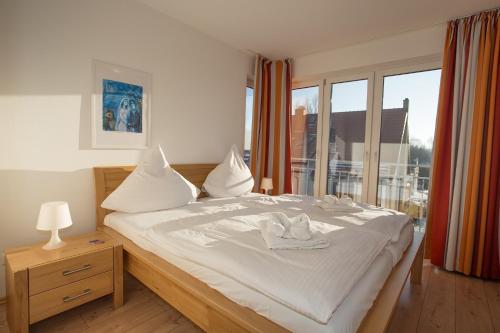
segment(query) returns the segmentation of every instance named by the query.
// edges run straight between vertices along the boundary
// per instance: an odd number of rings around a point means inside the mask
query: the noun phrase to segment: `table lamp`
[[[272,190],[273,188],[272,178],[263,177],[261,183],[261,187],[260,185],[261,190],[264,190],[264,194],[268,194],[269,190]]]
[[[55,202],[47,202],[42,204],[40,210],[37,223],[37,229],[52,232],[49,242],[42,247],[45,250],[50,250],[60,248],[66,244],[59,238],[58,230],[68,227],[72,225],[72,220],[70,214],[68,203],[61,201],[57,201]]]

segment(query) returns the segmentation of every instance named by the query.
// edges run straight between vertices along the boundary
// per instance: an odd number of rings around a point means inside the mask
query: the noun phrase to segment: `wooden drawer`
[[[54,315],[113,292],[113,271],[108,271],[70,284],[29,297],[29,308],[30,324],[34,323]]]
[[[113,247],[99,251],[93,252],[83,255],[77,256],[60,261],[57,261],[42,265],[33,267],[29,269],[29,294],[30,296],[71,283],[100,273],[113,270]]]

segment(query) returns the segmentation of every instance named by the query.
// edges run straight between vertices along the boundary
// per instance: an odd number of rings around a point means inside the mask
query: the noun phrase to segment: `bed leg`
[[[424,243],[423,241],[420,245],[419,249],[412,265],[410,279],[411,284],[421,284],[422,280],[422,275],[424,256]]]

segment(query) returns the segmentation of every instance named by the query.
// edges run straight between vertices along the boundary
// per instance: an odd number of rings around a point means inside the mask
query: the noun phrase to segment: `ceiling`
[[[138,0],[212,37],[222,41],[240,50],[247,50],[272,58],[293,57],[343,47],[409,31],[416,30],[444,23],[452,18],[468,15],[482,10],[500,7],[500,0],[181,0]]]

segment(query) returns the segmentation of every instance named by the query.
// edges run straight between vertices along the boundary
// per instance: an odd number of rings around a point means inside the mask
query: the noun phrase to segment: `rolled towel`
[[[310,228],[310,219],[308,215],[304,214],[300,214],[294,217],[290,218],[285,214],[281,212],[274,212],[270,213],[266,213],[267,219],[263,220],[260,228],[264,241],[269,249],[321,249],[329,246],[330,244],[323,234],[318,231],[312,232]]]
[[[334,205],[339,204],[339,200],[337,196],[333,195],[324,195],[323,200],[323,202],[330,205]]]
[[[310,219],[308,215],[303,213],[289,219],[291,223],[287,233],[285,233],[284,238],[289,238],[301,240],[307,240],[312,237],[310,227]]]
[[[263,226],[266,229],[271,233],[277,237],[283,237],[284,239],[286,232],[287,234],[291,223],[288,218],[284,213],[280,212],[273,212],[269,213],[262,214],[268,218],[262,220]]]
[[[265,215],[269,216],[269,220],[264,221],[266,230],[275,236],[288,239],[307,240],[311,238],[310,223],[309,216],[303,213],[296,216],[290,218],[285,214],[281,212],[273,212],[265,214]]]
[[[350,206],[348,207],[352,207],[354,206],[354,202],[353,202],[352,198],[346,195],[344,195],[339,199],[339,203],[343,205]]]
[[[270,220],[265,222],[265,228],[267,228],[267,231],[277,237],[284,237],[286,232],[287,232],[287,228],[282,224],[280,220],[272,219]]]

